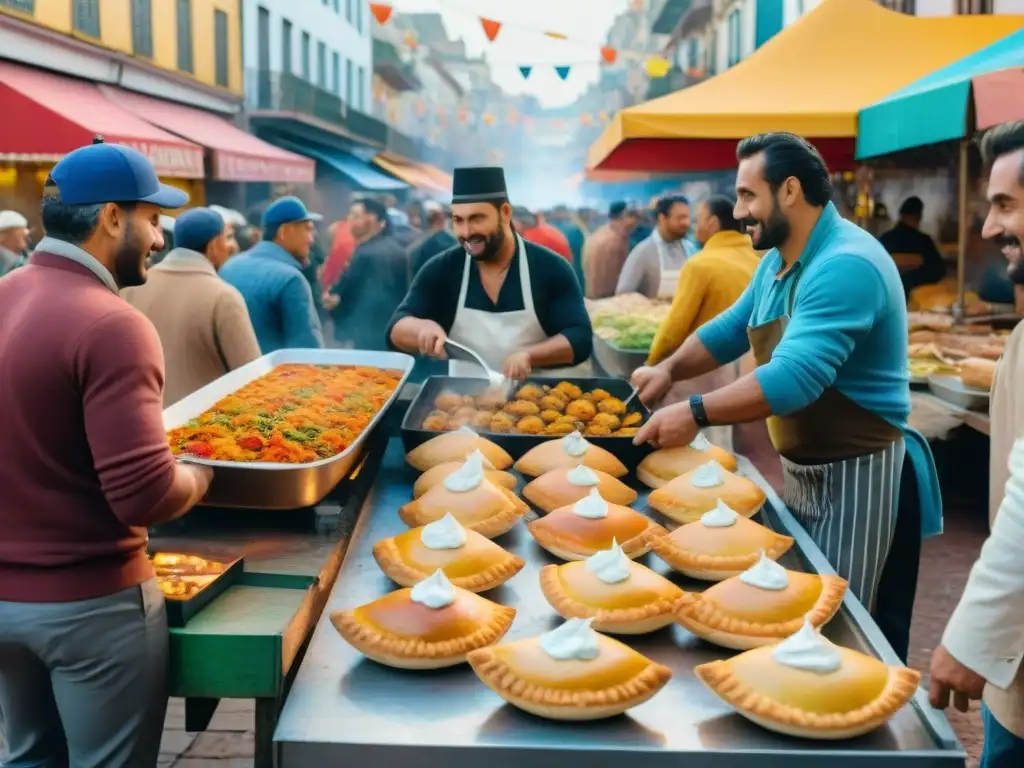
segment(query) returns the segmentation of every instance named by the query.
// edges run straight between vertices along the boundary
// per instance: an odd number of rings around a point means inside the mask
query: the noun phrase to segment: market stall
[[[405,417],[404,442],[392,437],[370,496],[363,507],[342,568],[283,709],[275,736],[277,756],[283,768],[329,765],[387,765],[391,768],[431,768],[468,760],[497,766],[530,765],[546,768],[578,762],[597,768],[621,765],[624,759],[642,759],[645,766],[766,766],[869,765],[963,766],[965,756],[943,715],[930,708],[921,689],[879,729],[853,740],[826,741],[783,737],[750,723],[700,684],[693,667],[735,654],[701,641],[676,624],[643,636],[619,636],[632,648],[671,672],[671,677],[657,695],[621,716],[592,723],[540,719],[506,705],[463,664],[435,670],[400,670],[370,661],[342,638],[338,615],[395,593],[396,585],[383,574],[374,546],[407,530],[417,472],[406,464],[406,450],[426,448]],[[538,517],[533,511],[493,542],[525,563],[505,584],[486,593],[487,598],[517,611],[503,644],[537,636],[561,624],[541,583],[540,570],[559,561],[542,550],[522,523]],[[771,530],[793,537],[794,547],[778,561],[787,568],[834,579],[834,570],[753,466],[740,457],[737,472],[767,499],[758,519]],[[824,632],[832,641],[898,667],[899,661],[862,605],[848,594]],[[707,585],[674,573],[650,554],[636,560],[695,595]],[[547,446],[541,437],[504,434],[496,438],[518,457],[517,445]],[[647,492],[630,474],[622,478],[639,493],[632,509],[648,510]],[[637,468],[636,456],[628,458],[631,470]]]

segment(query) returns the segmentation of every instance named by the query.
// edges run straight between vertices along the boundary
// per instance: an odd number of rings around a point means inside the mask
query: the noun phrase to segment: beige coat
[[[990,488],[990,521],[992,530],[972,571],[962,597],[945,631],[943,644],[953,656],[989,681],[983,698],[998,722],[1018,737],[1024,738],[1024,602],[1024,439],[1024,399],[1020,383],[1024,380],[1024,324],[1019,324],[1010,336],[996,371],[991,403]]]
[[[146,285],[122,290],[123,297],[149,318],[157,330],[163,346],[165,366],[164,406],[171,405],[205,385],[260,356],[260,349],[242,296],[235,288],[220,279],[211,263],[201,254],[184,249],[175,249],[159,264],[150,269]]]

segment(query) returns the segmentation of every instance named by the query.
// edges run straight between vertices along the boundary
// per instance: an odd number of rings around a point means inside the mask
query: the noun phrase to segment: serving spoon
[[[502,374],[492,370],[479,354],[475,351],[468,347],[452,340],[446,337],[445,344],[454,348],[462,351],[467,354],[479,365],[483,368],[486,374],[490,385],[495,387],[501,386],[507,382],[506,377]]]

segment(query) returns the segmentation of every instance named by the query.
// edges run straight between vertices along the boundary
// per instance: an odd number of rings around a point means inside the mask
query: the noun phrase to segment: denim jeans
[[[982,716],[984,728],[984,745],[981,759],[980,768],[1019,768],[1024,765],[1024,739],[1018,737],[1003,727],[991,713],[987,707],[982,706]]]

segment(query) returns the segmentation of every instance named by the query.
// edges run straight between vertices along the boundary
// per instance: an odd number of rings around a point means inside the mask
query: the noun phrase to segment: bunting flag
[[[391,5],[382,3],[371,3],[369,5],[371,12],[378,23],[382,25],[386,24],[389,20],[393,12],[393,8]]]
[[[603,46],[600,51],[602,59],[605,63],[610,65],[616,62],[618,55],[618,51],[614,48]]]
[[[519,66],[518,68],[520,73],[524,80],[529,78],[531,75],[533,70],[533,66]]]
[[[661,78],[667,75],[671,67],[671,62],[661,56],[652,56],[645,61],[644,66],[649,77],[654,78]]]
[[[493,115],[489,113],[485,113],[482,117],[483,123],[487,125],[491,125],[496,121]]]
[[[550,38],[558,40],[567,40],[568,36],[562,33],[553,31],[545,31],[544,35]]]
[[[587,126],[591,124],[592,120],[591,115],[587,113],[580,114],[580,121],[582,125]]]
[[[502,27],[502,23],[485,17],[480,17],[480,21],[484,32],[489,41],[494,42],[498,35]]]
[[[571,71],[571,66],[556,66],[554,69],[559,78],[564,81],[567,79]]]
[[[411,49],[415,50],[418,46],[418,39],[415,33],[411,31],[406,31],[403,37],[403,41],[404,45]]]

